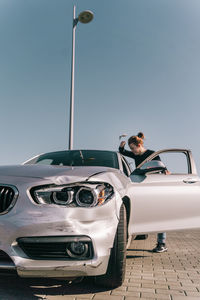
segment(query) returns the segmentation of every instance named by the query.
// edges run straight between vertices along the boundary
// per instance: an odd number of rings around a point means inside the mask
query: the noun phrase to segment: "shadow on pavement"
[[[152,249],[148,250],[150,249],[127,249],[127,253],[129,251],[133,252],[131,251],[138,252],[145,252],[154,253]]]
[[[54,296],[67,295],[96,293],[106,291],[110,289],[107,289],[95,286],[93,278],[84,278],[81,282],[73,281],[68,281],[52,279],[40,279],[28,278],[24,279],[17,276],[8,276],[0,275],[0,300],[18,300],[16,299],[24,300],[34,300],[45,299],[45,296]]]
[[[129,252],[147,252],[151,253],[153,252],[152,250],[140,249],[129,249],[131,248],[127,249],[127,253],[126,258],[129,259],[135,259],[140,258],[149,257],[149,255],[131,255],[134,254]]]
[[[139,256],[138,254],[138,256],[134,255],[136,256],[132,255],[127,255],[126,257],[127,259],[131,259],[144,258],[149,256],[142,256],[144,255]]]

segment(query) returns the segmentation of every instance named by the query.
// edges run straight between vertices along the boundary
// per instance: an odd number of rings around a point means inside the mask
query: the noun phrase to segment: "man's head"
[[[128,140],[128,144],[132,152],[136,155],[138,155],[142,153],[144,148],[143,146],[144,142],[143,143],[144,138],[144,134],[141,132],[139,132],[137,136],[131,136]]]

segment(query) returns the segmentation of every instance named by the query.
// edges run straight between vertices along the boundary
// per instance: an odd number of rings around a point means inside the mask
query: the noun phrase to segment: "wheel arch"
[[[131,207],[130,198],[126,196],[125,195],[122,199],[124,205],[126,210],[127,220],[127,233],[128,231],[128,227],[130,219],[130,211]]]

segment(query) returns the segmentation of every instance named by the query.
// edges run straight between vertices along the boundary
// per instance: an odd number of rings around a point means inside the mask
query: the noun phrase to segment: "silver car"
[[[77,150],[53,152],[39,155],[27,161],[22,165],[0,167],[0,269],[15,270],[20,277],[38,277],[69,278],[88,276],[93,276],[97,284],[112,288],[122,285],[125,273],[126,249],[135,235],[156,232],[189,228],[195,228],[200,226],[200,185],[191,151],[183,149],[169,149],[154,153],[133,172],[125,158],[117,152],[96,150]],[[162,161],[152,160],[158,155],[164,154],[174,153],[184,155],[187,164],[186,173],[174,173],[170,170],[170,175],[166,175],[166,167]]]

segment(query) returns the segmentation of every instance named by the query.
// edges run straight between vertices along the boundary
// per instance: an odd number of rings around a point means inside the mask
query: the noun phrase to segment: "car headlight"
[[[102,205],[112,198],[114,193],[113,188],[110,184],[106,183],[85,183],[81,184],[76,184],[68,186],[69,185],[61,186],[53,186],[37,187],[32,189],[31,194],[34,201],[39,204],[54,204],[66,206],[77,207],[75,206],[84,207],[94,207],[100,205]]]

